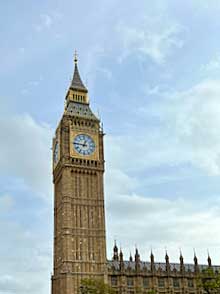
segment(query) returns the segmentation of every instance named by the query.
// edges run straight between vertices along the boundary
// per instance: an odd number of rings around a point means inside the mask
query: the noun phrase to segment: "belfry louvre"
[[[114,245],[112,260],[107,260],[106,249],[105,215],[103,178],[104,170],[104,155],[103,140],[104,134],[99,120],[93,113],[90,107],[87,89],[80,78],[77,62],[77,57],[75,57],[75,68],[72,81],[66,95],[64,112],[56,130],[53,142],[53,171],[54,193],[54,265],[52,279],[52,294],[79,294],[82,278],[101,278],[112,286],[118,294],[126,294],[149,293],[152,289],[155,293],[192,294],[201,292],[196,283],[197,273],[206,268],[211,268],[216,272],[220,270],[219,266],[213,266],[209,255],[207,265],[199,265],[195,254],[193,264],[185,264],[181,253],[179,264],[169,262],[168,254],[166,253],[164,263],[155,263],[153,252],[151,252],[149,262],[142,261],[137,248],[134,257],[130,256],[129,260],[124,260],[123,252],[118,250],[117,244]]]

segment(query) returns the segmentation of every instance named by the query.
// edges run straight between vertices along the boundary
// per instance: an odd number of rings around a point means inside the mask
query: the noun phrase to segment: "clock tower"
[[[99,119],[92,113],[89,103],[88,90],[84,85],[80,77],[77,64],[77,58],[75,55],[75,68],[73,78],[66,96],[65,110],[57,128],[53,142],[53,171],[54,193],[54,270],[52,278],[52,294],[78,294],[82,279],[87,278],[100,278],[104,279],[106,276],[106,247],[104,203],[103,180],[104,169],[103,134]]]

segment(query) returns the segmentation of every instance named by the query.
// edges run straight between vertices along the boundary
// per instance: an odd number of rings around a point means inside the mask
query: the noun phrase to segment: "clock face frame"
[[[59,144],[60,143],[56,142],[54,148],[54,152],[53,157],[54,163],[55,165],[58,161],[59,157]]]
[[[76,152],[81,155],[85,156],[89,156],[95,153],[96,145],[92,137],[86,134],[81,133],[81,134],[76,135],[73,140],[73,147]]]

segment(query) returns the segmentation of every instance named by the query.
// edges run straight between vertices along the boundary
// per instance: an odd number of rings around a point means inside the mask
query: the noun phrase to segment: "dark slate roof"
[[[119,270],[120,261],[108,261],[108,268],[110,271],[114,268],[115,270]],[[135,261],[124,261],[124,266],[125,270],[130,268],[132,270],[136,269],[135,268]],[[151,269],[151,263],[149,262],[140,262],[140,270],[142,270],[147,269],[149,272]],[[155,265],[155,269],[158,270],[165,271],[166,269],[166,263],[161,263],[155,262],[154,265]],[[180,271],[180,264],[178,263],[170,263],[170,270],[173,271]],[[193,272],[194,270],[194,264],[184,264],[185,270]],[[199,269],[202,270],[208,268],[208,265],[199,265]],[[217,266],[213,265],[212,268],[216,271],[220,271],[220,266]]]
[[[79,103],[75,102],[70,102],[67,107],[66,112],[71,115],[78,117],[81,117],[90,119],[98,121],[98,119],[93,113],[90,108],[88,104]]]
[[[75,67],[72,81],[70,87],[71,89],[85,91],[83,92],[88,92],[87,88],[84,85],[81,79],[78,68],[76,61],[75,63]]]

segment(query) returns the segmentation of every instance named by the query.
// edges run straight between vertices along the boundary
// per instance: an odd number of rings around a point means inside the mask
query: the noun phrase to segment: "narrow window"
[[[143,287],[145,288],[149,287],[149,279],[147,277],[143,277]]]
[[[160,287],[164,287],[165,285],[165,283],[164,278],[158,278],[158,286]]]
[[[127,277],[127,285],[128,287],[132,287],[134,284],[133,277]]]
[[[117,276],[112,276],[111,278],[111,282],[112,286],[117,286]]]
[[[188,279],[188,287],[193,288],[194,286],[194,284],[193,279]]]
[[[173,278],[173,287],[178,288],[180,287],[180,283],[178,278]]]

